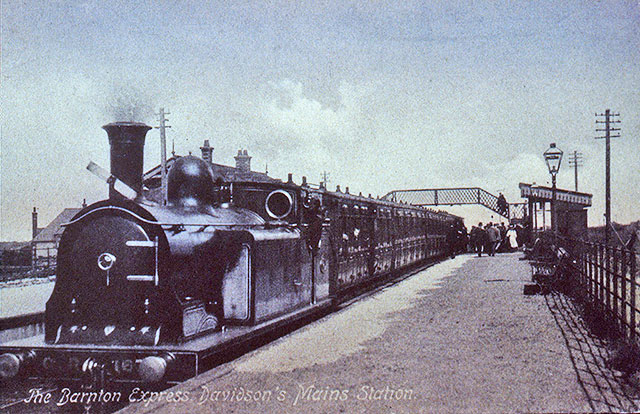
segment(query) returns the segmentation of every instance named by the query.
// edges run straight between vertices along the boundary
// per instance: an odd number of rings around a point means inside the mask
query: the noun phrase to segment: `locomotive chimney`
[[[144,123],[126,122],[117,122],[108,124],[103,126],[108,135],[110,147],[110,160],[111,174],[129,186],[139,194],[142,193],[143,158],[146,133],[152,128]],[[117,193],[111,185],[109,192],[109,197],[113,198]]]

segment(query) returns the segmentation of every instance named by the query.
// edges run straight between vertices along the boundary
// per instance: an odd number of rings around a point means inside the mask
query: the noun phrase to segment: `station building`
[[[64,229],[61,225],[70,221],[82,208],[86,207],[84,203],[81,208],[66,208],[55,217],[46,227],[38,228],[38,214],[35,206],[32,213],[32,230],[33,238],[31,242],[32,258],[32,267],[37,268],[52,267],[56,265],[57,252],[61,235]]]
[[[555,201],[556,209],[556,215],[558,222],[558,230],[559,234],[571,237],[581,237],[586,233],[588,225],[587,214],[587,208],[592,205],[592,194],[562,189],[556,189]],[[521,197],[527,199],[528,210],[529,214],[526,218],[531,229],[538,231],[550,230],[552,225],[551,214],[551,204],[553,197],[553,188],[542,186],[537,186],[532,184],[520,183]]]

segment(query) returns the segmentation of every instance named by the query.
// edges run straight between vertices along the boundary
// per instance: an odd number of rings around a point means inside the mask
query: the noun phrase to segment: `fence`
[[[628,249],[581,241],[566,239],[562,238],[560,242],[571,255],[577,267],[577,281],[586,297],[606,320],[610,322],[612,328],[624,336],[630,343],[635,344],[640,334],[637,323],[640,319],[637,294],[640,294],[636,278],[637,272],[637,253]]]
[[[15,280],[35,278],[42,278],[54,276],[56,273],[56,267],[54,266],[37,268],[35,269],[31,266],[0,266],[0,282],[6,282]]]
[[[42,243],[34,243],[32,250],[32,265],[34,269],[38,269],[55,267],[57,263],[57,247],[53,247],[46,245]]]

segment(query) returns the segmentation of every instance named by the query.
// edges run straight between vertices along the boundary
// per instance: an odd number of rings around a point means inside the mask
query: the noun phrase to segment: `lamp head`
[[[550,173],[552,175],[556,175],[560,167],[563,154],[563,151],[557,148],[555,143],[551,143],[549,148],[543,154]]]

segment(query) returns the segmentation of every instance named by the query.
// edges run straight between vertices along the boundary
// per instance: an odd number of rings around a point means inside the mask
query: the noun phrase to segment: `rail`
[[[34,324],[43,323],[44,321],[44,312],[38,312],[27,314],[14,316],[2,318],[0,318],[0,331],[18,328]]]
[[[637,253],[624,248],[564,238],[560,238],[559,243],[568,251],[575,263],[576,280],[582,291],[604,318],[610,322],[613,328],[619,332],[632,344],[636,344],[640,334],[638,323],[640,319],[637,296],[639,293],[637,279]]]
[[[3,318],[0,318],[0,343],[20,339],[26,338],[44,333],[44,312],[37,312],[34,313]]]

